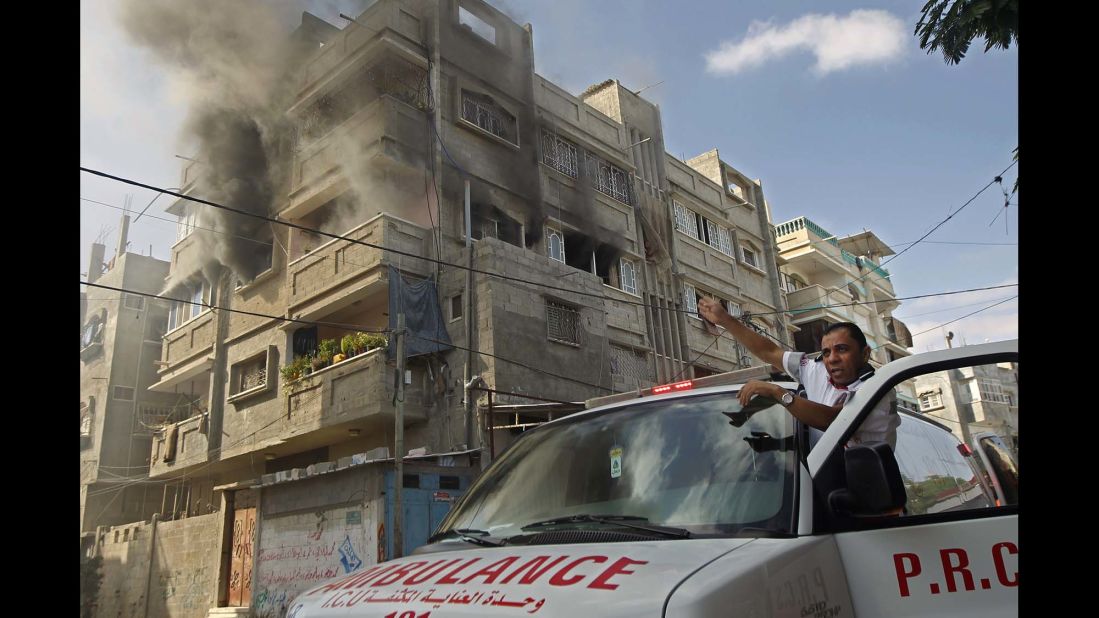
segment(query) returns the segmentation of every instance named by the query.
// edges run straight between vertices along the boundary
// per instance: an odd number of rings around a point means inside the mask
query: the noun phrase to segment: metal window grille
[[[508,137],[508,129],[514,125],[514,118],[507,118],[498,111],[482,103],[475,100],[468,95],[463,94],[462,118],[499,137],[511,141]]]
[[[619,269],[619,277],[622,291],[637,295],[636,269],[633,263],[627,260],[621,259]]]
[[[265,385],[267,379],[266,362],[266,358],[261,358],[250,365],[242,368],[240,375],[240,392]]]
[[[615,199],[624,203],[629,204],[628,177],[624,171],[609,163],[596,159],[597,170],[596,179],[596,188],[601,192]]]
[[[688,284],[684,284],[684,299],[685,309],[692,315],[697,314],[698,310],[697,303],[697,291],[694,286]]]
[[[728,229],[720,226],[718,226],[718,249],[723,253],[730,256],[735,256],[732,246],[730,233]]]
[[[576,147],[569,142],[547,131],[543,131],[543,162],[563,173],[574,178],[578,178],[578,152]]]
[[[942,407],[942,400],[939,393],[926,393],[919,397],[920,406],[921,410],[927,410],[935,408]]]
[[[694,213],[688,209],[681,203],[673,201],[676,229],[683,232],[693,238],[698,239],[699,235],[696,217]]]
[[[562,234],[557,230],[551,228],[547,228],[547,247],[548,257],[554,260],[565,263],[565,248]]]
[[[651,382],[655,380],[653,366],[647,354],[632,349],[611,345],[610,352],[611,373],[628,379],[629,382],[640,381]]]
[[[578,345],[580,344],[580,314],[575,308],[559,303],[551,301],[546,301],[546,305],[548,336],[551,340]]]

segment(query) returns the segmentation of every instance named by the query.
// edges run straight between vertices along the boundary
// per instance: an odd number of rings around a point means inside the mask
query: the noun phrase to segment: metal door
[[[250,602],[252,575],[253,544],[255,536],[256,516],[256,507],[235,509],[232,537],[232,549],[229,585],[228,605],[238,607],[247,606]]]

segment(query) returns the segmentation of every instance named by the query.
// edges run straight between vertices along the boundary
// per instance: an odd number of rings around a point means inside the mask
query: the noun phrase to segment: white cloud
[[[905,43],[910,37],[905,21],[887,12],[879,10],[856,10],[845,16],[811,14],[803,16],[784,26],[776,26],[769,22],[752,22],[744,39],[739,42],[724,41],[717,50],[706,53],[707,71],[719,74],[733,74],[762,65],[768,60],[777,59],[800,50],[810,50],[816,57],[815,71],[821,75],[859,65],[883,64],[900,57]]]

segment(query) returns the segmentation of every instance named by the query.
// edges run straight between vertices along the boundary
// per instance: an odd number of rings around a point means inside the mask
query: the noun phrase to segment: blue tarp
[[[396,268],[390,265],[388,270],[389,288],[389,311],[388,328],[394,332],[397,327],[397,315],[403,311],[405,318],[405,325],[409,335],[406,340],[406,355],[409,357],[452,349],[439,301],[435,282],[429,279],[410,282],[404,279]],[[386,356],[390,359],[396,358],[396,337],[390,337]]]

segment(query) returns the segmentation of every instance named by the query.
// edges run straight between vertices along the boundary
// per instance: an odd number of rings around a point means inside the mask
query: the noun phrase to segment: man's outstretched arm
[[[752,354],[770,364],[780,371],[786,371],[782,364],[783,350],[776,343],[756,332],[739,320],[729,315],[717,300],[708,298],[701,298],[698,302],[699,315],[714,324],[724,327],[734,338],[748,349]]]

